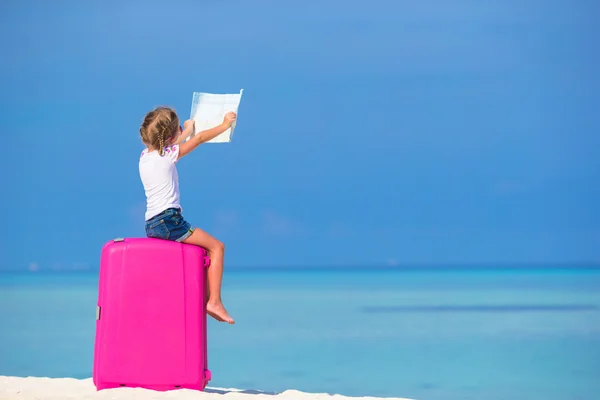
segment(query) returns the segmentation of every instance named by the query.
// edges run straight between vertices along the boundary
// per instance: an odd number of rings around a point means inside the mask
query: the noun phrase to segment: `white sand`
[[[321,393],[306,393],[294,390],[287,390],[281,393],[273,394],[257,391],[246,391],[234,389],[213,388],[209,386],[205,392],[184,389],[162,392],[136,388],[121,388],[96,391],[91,378],[82,380],[70,378],[43,378],[31,377],[27,378],[0,376],[0,400],[12,399],[33,400],[75,400],[98,399],[125,400],[131,399],[152,400],[167,399],[184,400],[193,399],[216,400],[226,398],[230,400],[308,400],[328,399],[332,400],[359,399],[351,397]],[[374,397],[362,397],[361,399],[378,399]],[[388,398],[396,400],[408,400],[406,399]]]

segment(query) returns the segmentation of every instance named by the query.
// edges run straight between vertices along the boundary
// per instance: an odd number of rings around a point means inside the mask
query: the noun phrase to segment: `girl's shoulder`
[[[176,153],[179,151],[179,146],[178,144],[174,144],[174,145],[164,147],[163,151],[163,155],[167,154]]]
[[[176,144],[174,145],[166,146],[163,148],[162,157],[177,158],[178,156],[179,150],[179,146],[180,145]],[[161,157],[158,151],[154,150],[150,151],[148,148],[145,148],[141,151],[140,155],[140,159],[141,159],[149,155],[157,156]]]

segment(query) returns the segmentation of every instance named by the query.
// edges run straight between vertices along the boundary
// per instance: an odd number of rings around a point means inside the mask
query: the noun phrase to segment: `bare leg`
[[[206,287],[206,291],[205,304],[208,304],[208,302],[210,298],[210,289],[208,280],[207,278]],[[223,322],[225,321],[220,317],[215,314],[211,311],[207,309],[207,314],[209,315],[218,321]]]
[[[191,236],[183,241],[183,243],[196,245],[205,248],[209,253],[211,261],[208,271],[208,290],[207,313],[214,318],[223,322],[234,323],[233,318],[229,315],[224,306],[221,299],[221,285],[223,272],[224,258],[224,245],[219,241],[201,229],[196,228]]]

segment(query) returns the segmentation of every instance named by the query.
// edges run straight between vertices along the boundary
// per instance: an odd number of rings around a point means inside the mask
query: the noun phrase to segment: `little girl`
[[[182,130],[179,119],[174,110],[166,107],[158,107],[146,115],[140,129],[141,138],[147,148],[143,150],[139,162],[139,171],[147,199],[147,206],[145,216],[146,236],[201,246],[207,250],[212,263],[208,269],[208,292],[207,313],[218,321],[234,324],[234,320],[230,317],[221,300],[221,286],[224,258],[224,245],[207,233],[184,220],[181,213],[180,198],[177,170],[175,164],[180,158],[188,154],[200,145],[212,139],[227,130],[236,119],[236,114],[232,112],[226,114],[222,123],[217,126],[199,133],[186,142],[183,141],[194,132],[194,120],[186,120]]]

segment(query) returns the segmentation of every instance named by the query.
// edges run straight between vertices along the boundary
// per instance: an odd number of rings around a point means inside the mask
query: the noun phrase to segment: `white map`
[[[194,92],[192,102],[190,119],[195,120],[195,128],[194,133],[187,138],[186,141],[201,131],[212,128],[222,123],[226,113],[232,111],[237,114],[243,91],[242,88],[239,94],[215,94],[199,92]],[[237,117],[236,120],[231,127],[221,134],[206,143],[226,143],[231,141],[237,121]]]

